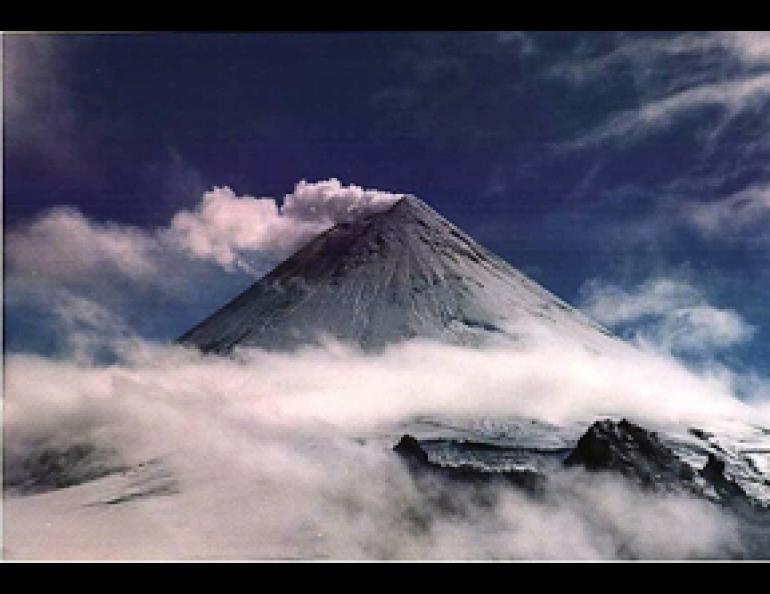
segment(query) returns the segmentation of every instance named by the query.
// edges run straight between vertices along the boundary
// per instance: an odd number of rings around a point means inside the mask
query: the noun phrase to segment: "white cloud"
[[[625,142],[647,135],[667,126],[683,115],[705,107],[718,107],[722,111],[720,128],[740,113],[759,106],[770,97],[770,74],[765,73],[722,82],[709,83],[693,86],[664,97],[647,101],[637,108],[626,110],[612,116],[606,121],[584,135],[572,144],[580,146],[596,144],[612,140]]]
[[[159,233],[132,226],[92,221],[75,209],[58,207],[45,212],[34,220],[7,231],[5,237],[5,261],[6,349],[70,349],[74,339],[86,351],[103,341],[100,336],[111,337],[129,328],[139,335],[158,338],[179,333],[219,303],[209,303],[212,298],[223,301],[239,287],[227,283],[227,273],[217,266],[188,256],[162,239]],[[76,339],[70,335],[76,327],[80,331]]]
[[[636,320],[647,315],[660,316],[700,300],[700,293],[688,284],[668,279],[656,279],[645,283],[634,292],[627,291],[617,286],[604,284],[596,281],[588,283],[584,289],[583,307],[591,316],[605,324],[614,325]]]
[[[691,32],[676,34],[617,34],[608,50],[603,36],[601,48],[591,36],[574,54],[574,58],[558,61],[547,73],[590,93],[605,93],[609,105],[616,106],[571,139],[557,145],[557,150],[572,151],[609,145],[620,151],[646,139],[648,150],[651,146],[649,137],[659,133],[671,133],[671,141],[682,146],[675,171],[665,167],[648,172],[654,177],[636,187],[648,206],[622,209],[614,224],[601,229],[601,236],[613,238],[626,248],[633,243],[662,253],[681,241],[680,232],[696,229],[709,239],[725,239],[742,242],[748,259],[763,258],[767,249],[768,197],[767,172],[762,170],[770,129],[765,113],[770,109],[770,32]],[[621,187],[598,189],[602,205],[630,204]],[[605,152],[599,161],[614,161],[619,155]],[[614,89],[621,89],[621,96],[609,96]],[[615,163],[606,169],[609,176],[614,169]],[[604,183],[614,183],[605,175]]]
[[[514,45],[521,55],[530,55],[538,52],[538,47],[531,33],[527,31],[499,31],[495,34],[495,38],[499,44],[506,46],[509,45]]]
[[[90,278],[107,273],[120,275],[137,282],[146,282],[160,273],[152,253],[158,247],[152,235],[138,228],[123,225],[98,223],[88,219],[75,208],[57,207],[46,212],[30,223],[8,231],[6,235],[6,248],[9,267],[13,273],[52,282],[64,282],[75,279]]]
[[[5,142],[10,146],[32,151],[48,159],[51,164],[71,173],[72,168],[82,166],[78,148],[75,138],[79,128],[86,124],[77,112],[75,99],[68,85],[68,66],[71,48],[59,41],[62,36],[51,34],[31,34],[3,33],[2,65],[4,78],[3,93]]]
[[[706,354],[746,342],[752,337],[754,330],[737,312],[729,309],[720,309],[709,304],[702,292],[685,282],[664,278],[650,280],[631,290],[594,281],[586,284],[583,289],[582,308],[593,318],[611,327],[632,326],[637,341],[649,342],[667,351]]]
[[[239,197],[229,188],[216,188],[204,194],[202,201],[193,211],[181,211],[175,214],[168,229],[163,231],[163,235],[168,241],[196,258],[213,261],[228,270],[239,268],[252,271],[247,257],[249,252],[259,252],[273,256],[289,254],[329,225],[321,221],[306,222],[282,216],[274,199],[270,198]]]
[[[732,52],[739,58],[749,65],[756,64],[765,64],[770,63],[770,32],[764,31],[727,31],[713,34],[725,48]]]
[[[673,35],[657,36],[632,36],[622,33],[616,34],[614,46],[608,51],[555,64],[547,72],[551,76],[564,78],[574,84],[593,84],[598,79],[612,75],[615,69],[619,69],[632,76],[641,91],[645,85],[655,91],[660,84],[665,89],[673,90],[684,83],[705,80],[715,73],[708,70],[718,64],[729,64],[744,72],[750,71],[770,64],[770,33],[762,31],[723,31],[719,32],[690,32]],[[678,60],[681,65],[685,59],[697,59],[686,63],[696,70],[684,71],[676,70],[677,63],[671,60]],[[672,76],[660,77],[662,69]]]
[[[574,85],[593,84],[598,79],[609,76],[612,68],[620,68],[627,72],[640,84],[647,81],[654,76],[656,63],[668,58],[679,58],[689,55],[699,55],[721,46],[719,38],[710,34],[686,33],[680,35],[664,37],[641,38],[618,34],[613,48],[601,54],[564,61],[553,65],[548,71],[548,75],[565,79]]]
[[[229,188],[217,188],[205,194],[201,203],[192,211],[181,211],[175,215],[165,235],[171,242],[198,258],[213,260],[226,269],[240,268],[252,272],[248,259],[249,251],[281,257],[287,256],[319,233],[335,224],[383,210],[395,203],[402,195],[376,190],[367,190],[355,185],[343,186],[339,180],[333,179],[311,183],[303,180],[296,185],[294,191],[284,197],[283,206],[279,208],[274,198],[239,197]]]
[[[21,464],[30,448],[86,441],[114,447],[130,463],[159,455],[180,482],[181,493],[110,507],[109,514],[98,506],[83,506],[105,496],[98,487],[84,486],[45,496],[6,500],[6,552],[11,556],[95,557],[340,558],[578,558],[724,556],[740,551],[730,518],[710,505],[683,497],[645,494],[620,481],[573,474],[553,480],[549,497],[538,501],[506,488],[492,491],[489,505],[479,505],[459,487],[452,496],[462,513],[446,516],[428,498],[438,494],[419,490],[390,450],[406,422],[417,416],[434,415],[460,426],[483,427],[478,421],[494,419],[497,427],[511,417],[524,416],[552,422],[589,424],[597,415],[624,414],[644,423],[712,428],[757,419],[755,409],[734,399],[725,378],[690,372],[668,357],[629,349],[597,355],[559,336],[540,337],[523,349],[471,349],[419,342],[404,343],[378,355],[366,355],[337,344],[287,354],[245,349],[232,358],[210,357],[182,349],[135,343],[119,364],[101,367],[31,356],[11,355],[6,364],[6,448],[8,464]],[[36,529],[55,522],[56,532]]]
[[[685,220],[707,234],[716,236],[733,234],[760,227],[763,231],[770,218],[770,184],[757,184],[743,189],[727,196],[711,202],[688,202],[681,207],[681,213]]]
[[[649,37],[630,37],[619,33],[613,48],[598,55],[563,62],[552,66],[547,74],[567,80],[573,85],[596,84],[598,80],[610,77],[627,76],[633,80],[638,98],[633,106],[610,115],[606,120],[565,146],[575,148],[612,141],[630,142],[661,130],[693,111],[705,108],[716,108],[721,111],[710,135],[719,135],[737,115],[764,105],[770,95],[770,32],[699,32]]]
[[[731,310],[719,309],[709,305],[695,305],[678,309],[663,319],[654,336],[654,340],[668,349],[691,352],[709,352],[715,349],[722,349],[746,342],[754,335],[754,328],[745,322],[739,314]]]
[[[285,196],[281,214],[287,217],[307,221],[326,223],[337,223],[359,218],[367,214],[384,211],[405,195],[365,188],[355,185],[344,186],[336,177],[328,180],[312,183],[304,181],[299,182],[292,193]]]

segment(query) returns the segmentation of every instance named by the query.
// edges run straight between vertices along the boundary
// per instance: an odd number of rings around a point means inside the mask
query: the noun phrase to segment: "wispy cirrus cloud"
[[[617,35],[612,47],[599,52],[584,49],[581,56],[554,64],[548,71],[549,76],[568,79],[575,84],[593,84],[597,79],[607,76],[613,68],[617,69],[626,68],[638,83],[654,83],[653,92],[660,87],[672,89],[678,81],[712,77],[719,72],[706,72],[707,68],[719,62],[730,62],[739,69],[749,69],[770,64],[770,33],[759,31],[729,31],[725,32],[687,32],[673,35],[637,37],[621,33]],[[660,67],[663,60],[678,59],[682,60],[693,57],[704,72],[675,72],[676,77],[670,77],[670,72],[661,72]]]
[[[711,34],[716,37],[723,46],[740,58],[750,63],[754,62],[766,64],[770,62],[770,34],[766,31],[729,31]]]
[[[732,274],[759,274],[768,253],[768,192],[770,172],[766,166],[770,133],[770,41],[769,32],[688,32],[672,34],[618,34],[607,37],[589,35],[567,56],[561,55],[547,70],[548,79],[569,86],[578,96],[594,96],[598,105],[606,106],[605,112],[584,110],[577,114],[574,130],[555,143],[560,159],[587,159],[585,184],[575,184],[575,192],[588,198],[574,207],[598,220],[596,235],[610,240],[614,250],[626,250],[628,262],[639,259],[635,246],[642,245],[659,256],[662,269],[684,263],[688,249],[715,251],[722,245],[741,255]]]
[[[629,142],[655,132],[670,125],[678,118],[695,110],[712,107],[720,109],[720,128],[747,109],[759,107],[763,102],[770,98],[770,73],[722,82],[697,85],[665,97],[647,102],[636,108],[625,110],[612,116],[607,120],[575,141],[575,145],[584,146],[602,143],[614,140]]]
[[[741,344],[751,339],[755,329],[733,310],[717,307],[711,304],[701,290],[682,280],[663,277],[648,280],[637,286],[629,289],[593,280],[583,287],[582,307],[588,314],[602,323],[614,328],[623,330],[639,343],[650,344],[667,352],[707,355]]]
[[[632,81],[636,97],[630,106],[616,110],[604,120],[564,145],[573,149],[611,142],[630,143],[664,129],[689,114],[705,109],[717,109],[719,113],[712,127],[713,134],[718,134],[741,113],[764,106],[770,96],[770,34],[763,32],[715,32],[711,33],[684,33],[672,36],[636,37],[619,35],[612,49],[555,64],[548,71],[549,76],[562,79],[575,86],[599,85],[603,79],[624,78]]]
[[[80,166],[82,156],[75,140],[79,128],[91,122],[92,118],[83,118],[78,110],[76,98],[68,84],[69,66],[73,49],[68,44],[59,42],[63,36],[51,34],[6,34],[2,36],[3,51],[4,117],[5,141],[8,147],[41,156],[54,166],[67,170]]]
[[[733,235],[737,233],[749,233],[764,232],[770,222],[770,182],[761,182],[747,187],[718,199],[707,202],[688,202],[682,206],[681,213],[683,218],[708,236]]]

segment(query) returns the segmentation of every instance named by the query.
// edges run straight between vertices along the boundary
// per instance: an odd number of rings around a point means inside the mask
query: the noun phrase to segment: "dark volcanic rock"
[[[698,498],[718,508],[735,526],[740,544],[734,553],[741,558],[766,559],[770,557],[770,508],[753,494],[729,450],[711,444],[707,447],[693,446],[676,435],[659,434],[629,422],[606,419],[594,422],[580,438],[574,448],[531,448],[446,438],[419,439],[405,434],[393,449],[409,469],[427,502],[420,520],[429,524],[431,514],[438,513],[460,518],[468,517],[480,509],[493,509],[504,491],[499,489],[512,486],[547,502],[553,495],[560,499],[573,493],[568,485],[574,477],[562,474],[563,481],[557,477],[567,467],[579,467],[592,472],[613,473],[653,492],[673,493]],[[689,433],[707,441],[710,434],[693,428]],[[706,458],[702,467],[689,461]],[[522,466],[538,470],[510,470]]]
[[[692,466],[679,457],[663,436],[623,419],[619,422],[606,418],[592,424],[565,458],[558,450],[538,450],[487,443],[442,439],[420,440],[405,434],[394,448],[415,475],[437,477],[468,484],[484,484],[495,481],[519,487],[531,492],[544,493],[548,474],[557,471],[562,464],[567,467],[581,467],[589,471],[616,473],[650,490],[686,493],[720,503],[737,511],[756,508],[766,513],[766,507],[751,497],[747,492],[726,470],[726,463],[718,451],[702,452],[709,457],[702,469]],[[527,468],[519,468],[516,461],[524,458]]]
[[[666,446],[656,433],[635,425],[624,419],[618,422],[608,419],[595,422],[579,440],[575,448],[563,463],[567,466],[581,466],[591,471],[615,471],[638,482],[644,487],[653,488],[680,488],[691,483],[695,477],[695,473],[690,466],[680,460],[670,448]]]
[[[709,452],[705,466],[697,471],[680,459],[662,440],[655,432],[649,431],[626,420],[618,422],[606,419],[594,423],[580,439],[572,452],[565,460],[565,466],[581,466],[591,471],[608,471],[617,472],[649,489],[683,491],[708,498],[734,508],[754,507],[752,501],[743,488],[725,474],[726,463],[713,452]]]
[[[746,492],[736,483],[725,476],[725,462],[716,457],[713,453],[709,453],[707,462],[702,470],[700,470],[700,475],[711,485],[722,500],[726,502],[744,501],[748,498]]]
[[[33,450],[22,457],[5,452],[4,461],[4,490],[21,494],[33,494],[76,485],[100,478],[113,473],[123,471],[126,467],[115,463],[114,452],[100,449],[89,443],[81,443],[62,448],[46,447]]]
[[[431,460],[427,452],[416,438],[407,434],[402,437],[393,449],[405,461],[411,472],[418,476],[423,476],[427,475],[455,482],[474,485],[483,485],[498,482],[521,488],[531,493],[543,493],[546,483],[546,477],[542,474],[533,470],[524,469],[508,470],[498,470],[467,464],[448,466]],[[501,449],[497,445],[494,449]]]
[[[394,451],[410,464],[430,465],[429,457],[426,451],[420,445],[417,439],[405,433],[394,448]]]

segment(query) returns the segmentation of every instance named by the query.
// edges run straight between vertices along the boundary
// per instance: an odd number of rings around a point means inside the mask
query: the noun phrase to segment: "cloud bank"
[[[249,254],[268,255],[274,258],[289,254],[317,234],[334,224],[383,210],[395,203],[403,195],[365,189],[354,185],[344,186],[337,178],[315,183],[299,182],[293,192],[283,197],[283,207],[275,199],[236,195],[230,187],[215,188],[205,193],[197,206],[192,211],[184,210],[175,213],[168,227],[149,232],[135,227],[90,221],[76,209],[63,207],[46,211],[34,221],[8,233],[8,252],[12,268],[59,281],[100,273],[111,269],[136,281],[145,282],[166,274],[152,262],[154,252],[177,249],[196,259],[211,261],[228,270],[239,268],[254,272],[247,262]]]
[[[207,357],[188,350],[135,342],[125,347],[120,363],[108,366],[14,354],[7,359],[6,456],[9,466],[21,465],[31,452],[86,442],[115,449],[125,464],[159,458],[179,483],[179,492],[106,507],[98,503],[116,495],[117,478],[32,497],[9,498],[6,507],[6,550],[10,557],[401,558],[674,558],[741,555],[742,545],[734,521],[712,505],[683,496],[646,494],[617,478],[589,476],[577,471],[556,477],[549,495],[540,501],[508,488],[490,488],[480,503],[479,493],[459,487],[448,492],[440,484],[419,486],[389,449],[413,421],[426,416],[478,431],[493,421],[498,432],[509,419],[521,417],[584,427],[598,414],[623,414],[655,426],[733,427],[758,418],[756,408],[735,400],[725,377],[694,373],[658,354],[631,350],[597,355],[559,336],[536,335],[521,349],[471,349],[411,341],[374,356],[334,343],[289,354],[242,350],[232,358]],[[49,521],[57,527],[55,534],[41,528]]]
[[[738,233],[748,233],[753,235],[757,232],[764,232],[770,219],[770,183],[760,183],[755,185],[751,185],[731,194],[709,202],[690,202],[684,205],[681,210],[683,218],[708,236],[721,236],[734,235]]]
[[[225,269],[231,270],[235,267],[253,272],[248,260],[248,253],[255,253],[286,257],[319,233],[334,225],[384,210],[393,205],[402,195],[376,190],[368,190],[355,185],[344,186],[337,178],[315,183],[299,182],[292,193],[285,195],[281,208],[273,198],[238,197],[230,188],[217,188],[205,194],[201,203],[192,211],[183,211],[176,214],[164,234],[169,241],[197,258],[213,260]]]

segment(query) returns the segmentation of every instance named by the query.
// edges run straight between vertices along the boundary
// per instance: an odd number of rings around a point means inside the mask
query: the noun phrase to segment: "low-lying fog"
[[[644,493],[622,479],[570,471],[554,476],[547,497],[537,500],[511,488],[492,488],[484,504],[465,487],[453,490],[451,512],[433,503],[440,488],[418,487],[391,448],[416,416],[435,416],[458,419],[526,417],[556,424],[583,423],[587,426],[598,417],[624,415],[650,428],[695,427],[732,431],[747,424],[770,424],[769,406],[734,398],[736,378],[723,368],[687,369],[671,357],[629,346],[598,355],[561,337],[536,334],[515,348],[466,349],[417,341],[398,345],[378,354],[366,354],[336,343],[287,354],[244,349],[230,358],[204,356],[190,350],[133,340],[120,343],[118,363],[101,365],[82,357],[61,359],[14,353],[6,357],[5,440],[6,475],[19,471],[34,452],[86,443],[115,453],[115,461],[128,466],[159,459],[162,472],[172,476],[171,487],[151,496],[105,504],[128,479],[113,476],[46,493],[6,496],[4,555],[9,558],[43,557],[268,558],[656,558],[723,557],[743,554],[734,519],[712,504],[684,496]]]

